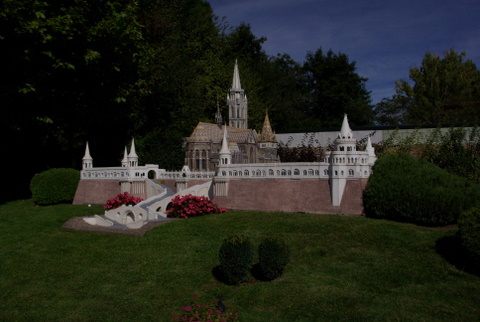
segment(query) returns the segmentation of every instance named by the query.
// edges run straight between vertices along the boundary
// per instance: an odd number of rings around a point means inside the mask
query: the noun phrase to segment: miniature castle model
[[[223,125],[218,110],[216,117],[217,124],[199,123],[187,141],[185,164],[181,171],[167,171],[155,165],[140,166],[133,139],[128,156],[126,147],[120,167],[94,168],[87,142],[81,174],[81,178],[74,200],[74,204],[96,203],[100,204],[122,192],[127,192],[145,200],[134,206],[125,206],[112,210],[106,211],[104,215],[84,218],[86,222],[95,225],[139,228],[149,221],[164,220],[167,207],[174,196],[190,194],[200,196],[207,196],[222,207],[233,209],[358,214],[363,212],[362,193],[376,158],[375,153],[369,137],[364,151],[357,151],[357,143],[345,114],[340,131],[334,140],[334,150],[326,152],[323,162],[280,163],[276,153],[277,143],[267,114],[262,131],[258,134],[253,130],[246,129],[248,112],[246,96],[241,88],[237,63],[235,63],[233,81],[227,101],[229,108],[229,126]]]
[[[216,124],[199,122],[191,134],[187,139],[185,159],[185,164],[193,171],[215,171],[220,163],[219,154],[222,144],[222,140],[226,127],[228,147],[231,152],[231,164],[262,163],[280,162],[277,153],[278,144],[276,138],[275,133],[272,129],[267,112],[262,130],[259,135],[254,129],[248,129],[248,101],[240,82],[240,76],[237,62],[235,62],[231,89],[227,95],[227,103],[229,115],[229,126],[222,125],[222,117],[218,108],[215,116]]]

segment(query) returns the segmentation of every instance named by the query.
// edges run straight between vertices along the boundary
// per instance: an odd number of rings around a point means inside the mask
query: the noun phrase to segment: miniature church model
[[[215,118],[216,124],[211,123],[199,122],[190,136],[187,140],[185,159],[185,164],[193,171],[216,171],[221,161],[221,154],[225,155],[227,149],[230,154],[229,161],[233,164],[260,163],[271,163],[280,162],[277,153],[277,148],[278,144],[267,114],[266,115],[262,131],[258,134],[254,129],[248,129],[248,101],[244,90],[241,85],[239,71],[237,62],[235,62],[232,83],[231,87],[227,96],[227,101],[229,121],[228,126],[222,124],[222,119],[218,106]],[[226,135],[226,144],[224,147],[223,140]]]

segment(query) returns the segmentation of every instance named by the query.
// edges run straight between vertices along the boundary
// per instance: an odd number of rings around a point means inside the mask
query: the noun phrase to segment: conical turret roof
[[[128,157],[133,158],[138,158],[138,155],[136,154],[135,147],[134,139],[132,138],[131,148],[130,151],[130,155],[129,153]]]
[[[219,152],[220,155],[231,154],[231,152],[228,147],[227,134],[227,127],[225,124],[224,129],[224,133],[222,141],[222,147],[220,151]]]
[[[92,158],[89,151],[89,146],[87,141],[86,146],[85,154],[82,160],[92,160]]]
[[[352,131],[349,126],[347,114],[344,114],[344,117],[340,133],[339,134],[339,138],[344,139],[353,139],[353,135]]]

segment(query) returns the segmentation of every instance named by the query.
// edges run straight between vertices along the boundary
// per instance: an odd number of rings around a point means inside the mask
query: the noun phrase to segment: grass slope
[[[60,227],[68,218],[102,212],[100,207],[62,205],[37,208],[28,200],[0,205],[0,320],[150,320],[169,321],[180,312],[179,307],[190,303],[192,293],[198,293],[201,301],[206,302],[219,295],[223,296],[227,307],[237,308],[241,321],[387,320],[477,320],[480,315],[480,277],[457,269],[437,252],[439,240],[449,240],[457,228],[432,228],[365,218],[282,213],[236,212],[176,221],[158,227],[141,237],[64,230]],[[226,286],[215,279],[211,271],[218,265],[218,251],[223,238],[233,233],[242,233],[251,237],[256,246],[263,236],[278,236],[286,239],[292,251],[291,261],[282,277],[271,282],[253,283],[236,286]]]

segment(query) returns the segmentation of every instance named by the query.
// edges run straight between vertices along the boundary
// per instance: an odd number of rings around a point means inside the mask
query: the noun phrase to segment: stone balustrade
[[[346,162],[338,169],[332,171],[330,163],[320,162],[312,163],[275,163],[253,164],[231,164],[221,166],[218,170],[217,177],[221,177],[241,179],[317,179],[328,179],[331,177],[358,178],[368,178],[370,175],[370,165],[365,162]]]

